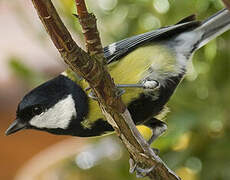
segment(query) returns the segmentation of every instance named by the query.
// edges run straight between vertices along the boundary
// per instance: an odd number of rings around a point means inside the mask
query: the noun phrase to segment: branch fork
[[[151,179],[160,180],[180,180],[180,178],[166,166],[160,158],[156,155],[143,138],[137,129],[127,109],[123,103],[121,97],[117,96],[117,89],[112,79],[104,66],[105,62],[102,45],[97,28],[95,15],[88,13],[84,0],[76,0],[76,3],[78,15],[77,16],[82,27],[86,44],[87,52],[81,49],[72,38],[69,32],[63,23],[50,0],[31,0],[46,30],[65,62],[69,65],[72,70],[87,80],[90,86],[98,98],[98,101],[103,113],[116,132],[118,136],[126,147],[130,155],[132,163],[136,163],[140,167],[149,169],[149,172],[145,174]],[[132,173],[136,168],[135,166],[131,168]]]

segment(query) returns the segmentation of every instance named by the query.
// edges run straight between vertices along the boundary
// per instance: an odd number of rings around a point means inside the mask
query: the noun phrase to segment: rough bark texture
[[[101,56],[101,60],[105,59],[104,58],[103,53],[103,49],[99,35],[99,33],[97,29],[96,18],[93,13],[88,13],[85,2],[84,0],[76,0],[76,2],[78,17],[79,21],[82,27],[82,31],[85,37],[85,43],[87,51],[90,55],[94,55],[96,54]]]
[[[72,70],[80,75],[87,80],[99,99],[100,106],[108,121],[114,128],[117,134],[124,144],[129,152],[131,157],[140,167],[149,168],[155,166],[154,170],[149,173],[148,175],[150,179],[161,180],[176,180],[181,179],[173,173],[149,147],[146,141],[142,137],[136,128],[127,109],[121,100],[121,98],[116,96],[117,90],[113,81],[103,65],[102,48],[98,32],[96,26],[96,19],[93,15],[88,13],[85,5],[84,0],[76,0],[78,11],[78,17],[82,26],[86,41],[87,47],[89,54],[84,51],[80,48],[77,45],[74,41],[58,15],[51,1],[49,0],[32,0],[33,3],[42,22],[56,47],[66,63],[70,66]]]

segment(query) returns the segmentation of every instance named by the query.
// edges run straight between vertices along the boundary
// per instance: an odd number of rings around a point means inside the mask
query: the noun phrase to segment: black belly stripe
[[[182,73],[178,76],[169,78],[166,83],[166,87],[160,87],[158,97],[159,98],[155,99],[153,97],[154,92],[140,94],[139,98],[131,102],[128,106],[128,108],[132,116],[133,120],[136,124],[141,124],[145,121],[159,114],[163,109],[166,103],[167,103],[174,92],[176,88],[180,82],[184,74],[185,73]]]

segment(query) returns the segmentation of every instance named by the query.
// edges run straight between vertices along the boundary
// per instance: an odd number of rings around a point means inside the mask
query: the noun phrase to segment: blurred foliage
[[[89,145],[85,146],[80,153],[60,161],[40,171],[36,174],[35,179],[38,180],[45,180],[49,177],[57,177],[54,179],[61,180],[74,180],[78,179],[87,180],[118,180],[116,179],[123,180],[131,180],[136,179],[134,174],[130,175],[128,172],[129,168],[129,164],[127,163],[129,160],[126,152],[123,146],[117,138],[111,136],[107,136],[107,137],[89,141]],[[147,180],[149,178],[143,178]]]
[[[41,74],[37,72],[36,72],[29,67],[28,67],[23,63],[16,57],[11,57],[9,60],[9,67],[14,75],[18,78],[24,81],[24,83],[30,85],[32,87],[45,81],[46,77]]]
[[[183,179],[190,180],[208,179],[211,180],[225,180],[230,179],[230,117],[230,58],[230,32],[228,32],[210,43],[200,50],[195,54],[187,76],[169,102],[169,106],[171,110],[167,119],[169,129],[166,135],[158,139],[155,145],[161,152],[161,156],[168,165],[178,173]],[[87,4],[91,12],[95,13],[98,19],[98,24],[102,39],[105,45],[130,36],[175,23],[184,17],[194,13],[198,15],[198,19],[203,19],[215,13],[223,7],[220,0],[149,0],[87,0]],[[87,171],[87,176],[80,174],[81,179],[114,179],[135,179],[135,177],[128,175],[127,155],[124,159],[114,163],[105,162],[94,170]],[[78,33],[82,31],[76,19],[71,15],[75,12],[74,1],[59,0],[59,9],[66,20],[67,25],[72,28]],[[12,60],[11,66],[15,69],[20,69],[20,73],[23,77],[33,73],[29,72]],[[63,164],[70,172],[77,173],[71,164]],[[142,127],[142,131],[145,135],[146,130]]]

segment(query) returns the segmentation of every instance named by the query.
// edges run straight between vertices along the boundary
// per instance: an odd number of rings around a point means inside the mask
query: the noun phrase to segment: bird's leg
[[[163,122],[155,118],[152,118],[143,124],[148,127],[152,130],[152,135],[150,139],[148,141],[149,145],[150,145],[160,136],[167,130],[167,125]],[[134,173],[132,172],[136,171],[136,177],[144,177],[149,173],[155,168],[154,166],[150,168],[144,169],[138,166],[138,163],[134,162],[134,160],[132,159],[129,160],[130,168],[130,173]],[[154,154],[159,154],[159,150],[155,148],[153,148],[153,151],[156,153]]]
[[[153,169],[154,171],[155,166],[152,166],[154,167],[144,169],[139,167],[138,164],[139,163],[136,163],[131,157],[129,160],[130,167],[129,171],[130,173],[134,173],[136,170],[136,177],[138,178],[142,178],[149,174]]]
[[[116,87],[120,89],[120,91],[119,96],[123,95],[125,92],[126,91],[122,88],[141,88],[151,90],[155,90],[159,89],[160,85],[161,84],[157,81],[153,80],[146,80],[140,83],[134,84],[117,84]]]
[[[88,97],[93,98],[91,99],[96,100],[99,98],[97,97],[96,96],[93,90],[91,90],[88,95]],[[116,96],[119,97],[125,93],[125,90],[123,89],[118,89],[116,93]],[[88,91],[90,89],[87,88],[86,90]]]
[[[152,80],[146,80],[140,83],[134,84],[117,84],[116,87],[121,88],[139,88],[150,89],[154,90],[159,88],[160,87],[160,83],[158,81]]]
[[[122,88],[141,88],[151,90],[155,90],[159,88],[160,87],[160,83],[158,81],[152,80],[144,80],[143,82],[135,84],[117,84],[116,87],[118,88],[117,95],[118,96],[120,96],[124,94],[125,92],[126,91]],[[96,97],[94,92],[92,91],[87,95],[91,98],[95,100],[99,99]],[[87,91],[91,89],[90,87],[89,87],[84,90]]]

